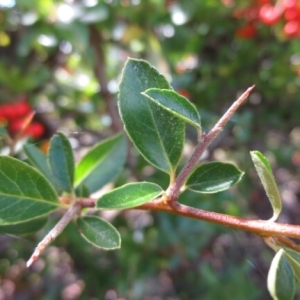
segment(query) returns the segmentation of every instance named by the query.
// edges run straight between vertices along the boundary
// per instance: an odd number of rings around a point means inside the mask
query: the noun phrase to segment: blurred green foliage
[[[121,70],[128,56],[147,59],[171,80],[172,86],[190,99],[199,109],[204,132],[209,129],[238,95],[253,83],[256,87],[249,100],[234,117],[221,136],[211,147],[206,159],[234,161],[247,175],[236,189],[214,195],[196,196],[186,191],[180,199],[184,203],[204,209],[235,215],[248,215],[268,219],[271,215],[271,208],[253,170],[248,150],[256,149],[265,152],[272,163],[286,204],[282,220],[300,224],[298,198],[300,187],[298,182],[300,159],[299,117],[300,101],[299,91],[300,77],[296,74],[300,66],[300,40],[279,40],[272,28],[261,25],[257,34],[251,39],[238,38],[235,33],[244,20],[233,18],[233,12],[236,7],[246,5],[249,1],[240,1],[229,7],[218,0],[177,1],[173,0],[104,0],[52,1],[0,0],[0,103],[13,102],[21,94],[25,95],[48,122],[69,133],[92,133],[93,141],[79,140],[83,144],[91,144],[116,130],[116,120],[109,105],[116,102]],[[148,299],[269,299],[266,290],[266,277],[271,254],[257,238],[219,226],[166,214],[131,211],[109,216],[122,235],[122,249],[115,252],[106,252],[95,249],[84,242],[71,224],[30,270],[26,270],[23,259],[29,257],[36,244],[57,219],[57,215],[37,236],[22,238],[2,236],[0,245],[0,299]],[[140,157],[133,153],[133,159],[116,184],[124,183],[133,172],[129,170],[134,164],[134,176],[168,187],[167,176],[159,171],[155,171]],[[187,156],[196,140],[192,129],[187,132]]]

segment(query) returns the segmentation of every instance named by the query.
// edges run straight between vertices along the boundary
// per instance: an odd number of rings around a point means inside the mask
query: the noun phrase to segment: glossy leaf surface
[[[294,271],[295,276],[298,282],[300,283],[300,253],[288,248],[284,248],[286,257],[290,263]]]
[[[58,197],[54,189],[47,179],[38,171],[25,163],[13,158],[5,156],[1,156],[0,159],[0,225],[19,223],[43,216],[59,208],[61,204],[58,201]]]
[[[172,90],[163,90],[155,88],[152,88],[147,90],[142,94],[146,95],[149,99],[153,101],[159,105],[179,118],[195,127],[200,131],[201,126],[200,125],[200,117],[196,108],[189,100]]]
[[[29,221],[16,224],[6,225],[0,225],[0,234],[24,235],[26,235],[34,233],[40,230],[46,225],[48,219],[47,217],[44,217],[35,219]]]
[[[251,151],[250,154],[257,172],[263,185],[265,190],[273,209],[273,216],[270,221],[275,221],[278,217],[282,209],[282,203],[281,199],[276,182],[275,181],[271,167],[266,157],[265,157],[258,151]]]
[[[76,224],[79,226],[81,234],[87,241],[97,247],[109,250],[110,249],[115,249],[120,248],[121,244],[121,240],[119,232],[107,221],[95,216],[86,216],[78,219]]]
[[[150,100],[141,93],[150,88],[171,89],[167,80],[145,61],[141,60],[129,59],[127,62],[123,71],[122,80],[120,85],[119,104],[120,113],[127,132],[136,147],[140,152],[151,164],[165,172],[174,175],[178,163],[182,153],[185,133],[185,129],[184,122],[156,103]]]
[[[73,189],[74,175],[74,158],[72,149],[69,141],[67,137],[63,133],[59,132],[52,137],[50,142],[50,146],[48,154],[50,168],[55,179],[61,188],[63,190],[67,192],[72,193]]]
[[[47,160],[47,156],[38,148],[35,145],[29,144],[25,145],[24,146],[24,151],[28,158],[31,165],[32,165],[42,173],[51,183],[54,187],[58,194],[61,190],[61,189],[58,185],[51,171]]]
[[[272,261],[268,274],[267,285],[268,283],[268,289],[271,295],[274,300],[293,300],[295,291],[295,282],[293,270],[289,262],[285,256],[285,251],[281,248],[276,254]]]
[[[196,168],[192,173],[187,180],[186,185],[187,188],[193,191],[201,193],[214,193],[219,192],[225,190],[229,188],[240,180],[244,173],[235,166],[233,164],[217,162],[212,162],[210,163],[204,164]]]
[[[83,157],[79,163],[76,168],[75,179],[75,186],[77,187],[83,184],[92,193],[98,190],[106,184],[115,178],[121,171],[123,167],[127,154],[126,139],[123,134],[119,134],[119,135],[101,142],[92,149]]]
[[[99,198],[97,202],[96,207],[100,209],[125,209],[138,206],[143,204],[155,198],[163,193],[163,191],[161,187],[153,183],[145,182],[140,182],[136,183],[130,183],[123,186],[115,189],[105,194]]]

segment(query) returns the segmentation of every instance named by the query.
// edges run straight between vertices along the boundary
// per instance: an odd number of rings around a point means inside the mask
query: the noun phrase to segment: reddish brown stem
[[[252,90],[253,90],[254,86],[252,86],[245,91],[231,106],[222,117],[211,130],[207,135],[203,135],[195,149],[193,153],[186,164],[183,168],[174,182],[169,188],[167,192],[166,191],[169,201],[173,202],[177,200],[181,188],[184,184],[187,178],[191,173],[195,166],[198,162],[201,156],[210,144],[217,136],[223,129],[226,124],[238,108],[249,95]]]
[[[282,236],[300,239],[300,226],[273,222],[269,221],[248,219],[204,210],[183,205],[177,202],[164,201],[160,199],[155,199],[140,206],[133,208],[134,209],[150,210],[155,211],[165,212],[187,217],[210,222],[247,231],[263,237],[274,236]],[[90,198],[86,198],[77,202],[82,208],[87,207],[94,207],[96,200]],[[282,241],[281,237],[279,241]]]
[[[188,217],[210,222],[248,231],[260,236],[285,236],[293,238],[300,238],[300,226],[292,225],[288,224],[276,223],[268,221],[258,220],[252,220],[208,211],[186,206],[181,204],[177,202],[172,203],[158,200],[155,200],[140,206],[136,209],[141,209],[166,212]]]

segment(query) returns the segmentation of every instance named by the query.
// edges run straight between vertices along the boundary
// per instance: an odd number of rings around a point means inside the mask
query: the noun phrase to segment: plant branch
[[[208,134],[203,134],[200,140],[193,153],[177,177],[174,182],[169,188],[166,193],[170,202],[173,202],[177,200],[181,188],[184,184],[187,178],[194,168],[197,163],[198,163],[199,159],[204,152],[211,143],[218,135],[223,129],[226,124],[238,108],[249,95],[252,90],[253,90],[254,86],[252,86],[245,91],[231,106],[211,130]]]
[[[260,220],[247,219],[214,212],[199,209],[183,205],[177,202],[164,201],[158,200],[154,200],[138,207],[136,209],[159,211],[171,213],[196,219],[206,221],[247,231],[253,233],[262,237],[273,236],[283,236],[300,239],[300,226],[273,222]],[[283,243],[282,238],[279,242]]]
[[[82,205],[79,203],[75,203],[74,205],[70,207],[68,211],[67,211],[56,225],[44,238],[37,246],[34,252],[30,258],[27,262],[26,266],[29,267],[31,266],[33,262],[35,262],[48,245],[60,234],[71,221],[80,211],[82,209]]]
[[[295,249],[296,246],[291,247],[286,237],[295,238],[300,239],[300,226],[273,222],[269,221],[249,219],[203,210],[183,205],[177,202],[163,201],[162,198],[158,198],[140,206],[132,208],[137,209],[156,211],[165,212],[187,217],[222,225],[250,232],[262,237],[266,238],[271,236],[276,238],[276,242],[287,245],[290,247]],[[96,200],[91,198],[84,198],[77,202],[82,208],[87,207],[94,207]]]
[[[114,132],[118,132],[122,130],[123,127],[121,123],[116,103],[115,103],[114,99],[108,89],[108,83],[105,72],[105,57],[103,49],[103,39],[99,30],[95,26],[91,25],[90,28],[90,40],[91,44],[94,49],[96,63],[95,64],[95,74],[98,81],[100,85],[100,93],[105,102],[106,102],[107,110],[111,118],[112,124],[111,122],[111,127]]]

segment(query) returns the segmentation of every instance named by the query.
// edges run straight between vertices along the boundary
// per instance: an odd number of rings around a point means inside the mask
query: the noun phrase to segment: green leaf
[[[75,177],[75,186],[77,187],[83,184],[92,193],[98,190],[106,184],[115,178],[121,171],[123,167],[126,157],[127,153],[126,144],[126,139],[124,134],[119,134],[112,138],[108,139],[101,142],[88,152],[82,159],[79,163],[76,168]]]
[[[166,110],[143,95],[141,93],[150,88],[171,89],[166,79],[145,61],[141,60],[129,59],[126,64],[123,73],[122,80],[120,85],[119,104],[120,113],[127,132],[132,141],[141,154],[153,165],[174,177],[175,170],[180,159],[183,148],[185,132],[184,122]]]
[[[163,193],[163,191],[161,187],[153,183],[145,182],[139,182],[135,183],[130,183],[122,186],[111,191],[107,193],[102,196],[97,200],[96,207],[100,209],[125,209],[138,206],[143,204],[155,198]]]
[[[72,149],[69,141],[67,137],[63,133],[59,132],[52,137],[50,142],[50,146],[48,154],[49,163],[52,173],[60,187],[67,192],[72,193],[73,189],[74,175],[74,158]]]
[[[76,190],[76,194],[78,197],[87,198],[89,197],[91,193],[90,192],[86,186],[87,185],[81,184]]]
[[[58,198],[54,189],[46,178],[38,171],[29,165],[14,158],[5,156],[1,156],[0,159],[0,225],[13,224],[26,221],[46,215],[62,206],[62,204],[58,202]]]
[[[272,261],[269,271],[267,281],[268,289],[271,295],[274,300],[293,300],[295,291],[295,282],[293,270],[289,262],[285,256],[285,251],[281,248],[276,254]]]
[[[191,174],[187,180],[186,185],[187,188],[193,191],[201,193],[214,193],[219,192],[225,190],[229,188],[236,183],[241,179],[244,173],[235,166],[233,164],[217,162],[212,162],[210,163],[204,164],[196,168]]]
[[[61,188],[58,185],[51,171],[47,160],[47,156],[38,148],[34,145],[32,144],[28,144],[23,147],[24,151],[28,158],[30,164],[32,165],[42,173],[50,182],[54,187],[58,194],[61,192]]]
[[[258,151],[251,151],[250,154],[257,172],[259,176],[268,197],[273,209],[273,217],[269,220],[271,221],[275,221],[278,217],[282,209],[282,203],[281,199],[276,182],[275,181],[271,167],[266,157],[265,157]]]
[[[35,219],[29,221],[16,224],[6,225],[0,225],[0,234],[22,235],[26,235],[34,233],[40,230],[46,225],[48,218],[46,217],[43,217]]]
[[[284,249],[285,251],[285,255],[292,267],[294,272],[294,274],[298,282],[300,282],[300,253],[293,250],[285,247]]]
[[[196,108],[189,100],[172,90],[159,89],[155,88],[152,88],[147,90],[142,94],[148,97],[152,101],[153,101],[165,109],[179,118],[195,127],[199,131],[201,130],[200,121],[200,117]]]
[[[97,247],[109,250],[114,249],[120,248],[121,244],[121,240],[119,232],[107,221],[95,216],[86,216],[84,217],[78,218],[77,223],[80,229],[82,236],[90,243]]]

